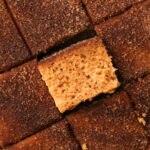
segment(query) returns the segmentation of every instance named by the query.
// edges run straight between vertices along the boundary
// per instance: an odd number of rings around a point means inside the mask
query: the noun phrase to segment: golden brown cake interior
[[[101,40],[97,37],[94,38],[81,42],[66,49],[61,51],[39,63],[38,68],[42,75],[43,80],[45,81],[48,87],[50,92],[53,97],[58,108],[62,113],[67,110],[71,110],[81,102],[84,101],[92,99],[95,96],[101,93],[112,93],[120,85],[115,74],[116,69],[112,65],[111,58],[108,54]]]

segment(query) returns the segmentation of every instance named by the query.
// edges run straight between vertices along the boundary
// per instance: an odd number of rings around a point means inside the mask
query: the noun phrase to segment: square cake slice
[[[75,139],[70,131],[68,127],[68,123],[64,120],[59,122],[45,129],[40,132],[39,132],[16,144],[5,149],[8,150],[81,150],[81,148],[79,144]]]
[[[69,38],[85,30],[89,27],[90,23],[88,16],[87,16],[85,11],[82,6],[82,4],[80,0],[6,0],[11,11],[23,35],[31,50],[33,55],[37,55],[42,52],[45,52],[50,48],[58,44],[63,42]]]
[[[138,81],[132,81],[128,84],[126,85],[124,89],[126,90],[129,95],[129,96],[131,100],[134,104],[135,109],[142,115],[143,114],[147,114],[150,110],[150,75],[147,76],[143,78],[139,78]]]
[[[113,60],[114,64],[118,69],[118,72],[121,78],[125,81],[132,80],[130,79],[135,79],[144,75],[150,73],[150,0],[141,3],[134,6],[123,14],[110,19],[107,21],[95,27],[96,30],[98,35],[103,39],[108,49],[109,53],[113,56]]]
[[[91,18],[94,24],[98,24],[105,20],[106,19],[111,17],[117,15],[123,11],[127,10],[126,9],[139,2],[141,2],[144,0],[82,0],[85,5],[89,15],[90,15]]]
[[[73,130],[74,134],[81,145],[82,147],[87,149],[88,150],[139,150],[143,150],[145,149],[147,144],[147,140],[144,129],[142,127],[137,120],[135,113],[133,111],[129,102],[129,98],[125,92],[122,91],[118,93],[109,98],[102,99],[93,103],[92,105],[83,108],[67,116],[67,118]]]
[[[37,64],[36,60],[33,60],[13,69],[10,71],[3,74],[0,74],[0,147],[6,146],[8,145],[16,142],[23,138],[32,134],[43,127],[49,124],[52,124],[61,119],[61,116],[55,104],[53,99],[49,93],[48,89],[41,77],[41,75],[37,68]]]
[[[125,90],[126,90],[129,96],[131,101],[134,105],[134,108],[137,113],[137,115],[139,122],[143,124],[147,130],[149,135],[150,135],[150,75],[147,76],[143,78],[139,78],[138,81],[132,81],[128,84],[125,86]]]
[[[5,71],[11,68],[24,62],[31,57],[30,53],[20,35],[9,13],[3,0],[0,0],[0,73]]]
[[[116,69],[113,67],[110,56],[108,56],[107,52],[99,37],[94,37],[94,38],[80,42],[71,46],[71,47],[65,49],[43,60],[38,64],[38,68],[42,75],[42,78],[46,83],[53,98],[57,106],[61,113],[65,112],[66,110],[70,110],[77,106],[78,104],[87,100],[87,99],[91,100],[94,97],[101,93],[110,93],[114,92],[119,85],[119,83],[115,74]]]

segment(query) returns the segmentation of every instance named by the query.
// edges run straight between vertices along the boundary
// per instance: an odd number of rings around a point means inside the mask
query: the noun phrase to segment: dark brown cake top
[[[44,130],[20,142],[13,146],[11,146],[5,150],[81,150],[80,147],[80,146],[75,139],[72,134],[69,130],[68,125],[66,121],[61,121]]]
[[[97,26],[96,25],[96,30],[98,34],[99,34],[106,44],[109,51],[113,57],[113,60],[117,68],[120,75],[124,80],[128,80],[130,79],[139,77],[145,74],[150,73],[150,0],[148,0],[144,2],[128,10],[128,11],[121,15],[108,20],[108,21]]]
[[[6,73],[0,75],[0,146],[4,146],[17,141],[31,134],[32,134],[45,125],[54,123],[57,120],[61,118],[60,114],[55,105],[53,100],[48,91],[48,89],[44,82],[41,78],[41,76],[38,70],[37,69],[37,64],[36,60],[27,63]]]
[[[146,150],[150,150],[150,141],[149,144],[146,149]]]
[[[133,81],[126,85],[125,89],[127,92],[133,104],[134,104],[135,110],[137,113],[139,122],[144,125],[149,135],[150,135],[150,75],[147,76],[143,78],[139,78],[138,81]]]
[[[89,20],[83,8],[82,7],[80,0],[22,0],[7,0],[9,6],[18,24],[21,31],[31,50],[33,55],[36,55],[41,52],[45,52],[46,50],[72,36],[85,30],[90,25]]]
[[[137,81],[133,81],[126,85],[125,89],[129,95],[131,100],[134,104],[136,110],[140,112],[141,116],[143,113],[147,114],[150,110],[150,75],[149,75],[144,78],[139,78],[139,80]]]
[[[127,150],[140,149],[144,149],[147,144],[147,139],[146,139],[144,131],[138,122],[136,117],[134,113],[132,111],[131,107],[129,103],[129,99],[126,93],[125,92],[121,92],[117,94],[116,94],[110,98],[99,101],[94,104],[91,105],[69,115],[67,118],[73,129],[75,135],[78,140],[82,146],[82,147],[86,147],[89,150],[109,150],[107,149],[116,150]]]
[[[118,14],[128,8],[132,6],[134,4],[142,1],[144,0],[82,0],[85,5],[88,12],[94,24],[96,24],[100,23],[106,19],[110,17]]]
[[[6,70],[11,68],[12,67],[21,63],[30,57],[28,50],[25,45],[16,28],[11,18],[9,13],[8,12],[4,3],[3,0],[0,0],[0,72],[6,71]]]

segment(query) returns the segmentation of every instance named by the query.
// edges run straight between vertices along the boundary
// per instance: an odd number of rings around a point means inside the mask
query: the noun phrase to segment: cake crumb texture
[[[54,98],[56,105],[62,114],[65,110],[70,110],[77,106],[81,102],[83,102],[89,99],[90,100],[95,96],[101,93],[110,93],[114,92],[119,85],[119,83],[115,74],[116,69],[113,67],[110,56],[108,56],[107,52],[99,37],[94,37],[94,38],[81,42],[61,51],[46,59],[41,61],[38,65],[38,68],[42,75],[42,78],[46,83],[53,98]]]

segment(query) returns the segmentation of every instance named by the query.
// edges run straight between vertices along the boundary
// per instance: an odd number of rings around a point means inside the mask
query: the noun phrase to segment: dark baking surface
[[[63,120],[55,124],[50,127],[45,129],[38,133],[30,137],[15,145],[9,147],[7,150],[81,150],[80,146],[70,132],[68,126],[67,122]]]
[[[41,76],[38,70],[37,69],[37,64],[36,60],[33,60],[19,67],[14,69],[7,73],[0,75],[0,147],[8,145],[6,144],[14,143],[19,140],[35,132],[45,125],[51,124],[61,118],[60,114],[57,109],[52,98],[49,93],[47,88],[44,82],[41,78]]]
[[[104,41],[108,49],[108,50],[113,57],[113,60],[115,65],[118,69],[118,70],[120,77],[127,81],[128,80],[132,79],[136,79],[136,78],[144,75],[150,73],[150,0],[147,0],[147,1],[132,8],[123,14],[119,16],[113,18],[97,26],[96,27],[97,34],[101,35],[100,36]]]
[[[27,61],[27,59],[31,57],[29,53],[29,51],[26,47],[14,24],[8,11],[6,8],[5,4],[4,4],[3,0],[0,0],[0,72],[3,72],[17,65],[26,61]]]
[[[82,146],[84,143],[88,149],[89,150],[102,150],[106,149],[117,150],[124,150],[143,149],[147,146],[147,142],[144,131],[138,122],[135,113],[133,112],[129,102],[129,98],[125,92],[121,92],[107,99],[103,99],[103,101],[99,101],[94,104],[91,105],[69,115],[67,118],[71,126],[76,137]]]
[[[82,7],[80,0],[26,0],[7,0],[8,4],[19,27],[32,52],[33,55],[37,55],[41,52],[46,52],[46,50],[67,39],[87,29],[90,24],[89,19],[86,14],[83,8]]]
[[[142,0],[82,0],[85,5],[89,15],[91,17],[92,21],[94,24],[98,24],[104,21],[104,20],[116,15],[123,11],[124,11],[133,5],[139,2],[144,1]]]

